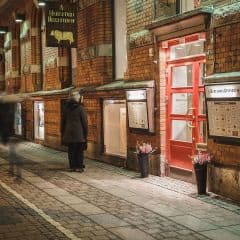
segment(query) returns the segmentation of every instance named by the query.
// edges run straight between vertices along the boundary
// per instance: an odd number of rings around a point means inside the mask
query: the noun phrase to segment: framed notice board
[[[150,89],[138,89],[128,90],[126,93],[127,103],[128,121],[128,125],[130,129],[130,130],[143,131],[151,133],[155,132],[154,131],[154,97],[153,93],[154,89],[152,88],[148,88]]]
[[[235,83],[213,84],[205,85],[205,92],[207,112],[208,130],[208,134],[209,138],[213,138],[226,143],[235,143],[240,144],[240,81],[239,83]]]

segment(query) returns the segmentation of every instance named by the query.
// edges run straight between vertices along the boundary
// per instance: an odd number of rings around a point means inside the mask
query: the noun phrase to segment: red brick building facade
[[[150,170],[152,174],[185,178],[190,181],[195,181],[190,156],[196,151],[196,143],[207,143],[208,148],[214,157],[209,169],[209,190],[239,200],[240,181],[239,169],[240,149],[238,145],[217,143],[212,139],[207,139],[206,118],[204,99],[204,84],[211,82],[239,82],[240,63],[239,59],[240,43],[239,3],[230,0],[220,1],[167,1],[99,0],[65,1],[77,4],[77,48],[46,47],[46,24],[45,19],[46,9],[38,6],[38,1],[19,1],[9,0],[0,4],[0,27],[4,26],[8,27],[8,32],[0,35],[0,89],[8,94],[28,93],[30,97],[21,104],[21,135],[28,140],[38,142],[50,147],[63,149],[61,138],[61,112],[64,102],[73,88],[80,90],[84,97],[84,105],[88,115],[89,129],[87,156],[92,158],[136,170],[138,166],[135,151],[137,141],[148,142],[158,149],[150,158]],[[134,114],[138,114],[136,107],[143,108],[146,101],[148,125],[131,122]],[[138,90],[143,91],[146,98],[140,101],[127,98]],[[16,13],[23,13],[26,19],[21,23],[15,23]],[[181,74],[186,77],[186,82],[179,86],[179,78]]]

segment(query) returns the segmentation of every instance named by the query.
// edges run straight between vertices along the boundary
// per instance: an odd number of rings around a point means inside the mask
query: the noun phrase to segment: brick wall
[[[112,58],[111,53],[107,54],[106,46],[110,45],[111,48],[112,40],[112,28],[111,5],[111,1],[94,1],[94,5],[92,1],[88,1],[89,5],[85,2],[80,10],[78,16],[78,48],[79,50],[77,54],[78,56],[77,77],[76,82],[76,86],[100,85],[112,81]],[[100,53],[101,48],[103,52]]]
[[[127,15],[128,51],[128,64],[127,71],[125,75],[125,80],[128,81],[156,80],[155,95],[156,102],[155,103],[156,111],[154,116],[155,124],[155,133],[151,135],[141,132],[137,133],[133,132],[128,129],[128,140],[127,167],[131,169],[138,169],[138,166],[135,151],[136,141],[150,142],[153,147],[157,147],[160,153],[160,143],[159,104],[159,75],[158,64],[153,63],[158,61],[158,49],[154,47],[152,34],[144,27],[151,23],[154,18],[154,5],[153,1],[127,1]],[[159,173],[159,155],[153,155],[150,161],[150,173],[158,175]]]
[[[207,76],[215,73],[219,73],[240,71],[240,60],[239,56],[240,52],[240,36],[239,5],[238,7],[234,4],[227,7],[220,8],[215,10],[211,27],[207,35],[206,47],[207,57]],[[210,167],[209,172],[209,190],[222,195],[229,197],[238,201],[240,200],[240,195],[239,188],[240,184],[239,177],[239,168],[240,150],[239,146],[219,144],[211,140],[208,140],[208,147],[214,157],[213,163]]]
[[[45,126],[45,137],[44,144],[48,145],[48,146],[56,148],[56,147],[61,145],[61,135],[60,131],[61,123],[61,101],[58,99],[47,99],[44,101],[44,105],[45,119],[44,118]]]
[[[132,1],[127,1],[127,23],[128,33],[130,33],[138,31],[144,29],[146,25],[150,24],[153,19],[154,7],[153,1],[135,0],[130,0]]]

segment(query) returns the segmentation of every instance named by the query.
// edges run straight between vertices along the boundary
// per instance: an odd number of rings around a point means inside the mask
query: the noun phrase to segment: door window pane
[[[198,41],[187,43],[175,45],[171,47],[170,48],[170,59],[176,59],[186,57],[193,56],[201,54],[205,53],[204,52],[204,40],[198,40]]]
[[[199,114],[203,114],[202,115],[206,114],[206,112],[205,99],[204,92],[200,92],[199,97]]]
[[[172,120],[172,139],[175,140],[183,141],[192,142],[192,129],[188,127],[187,122],[188,121],[180,120]]]
[[[192,107],[192,94],[190,93],[176,93],[172,94],[172,114],[186,114],[189,108]]]
[[[183,66],[173,67],[172,70],[172,87],[185,87],[192,86],[192,65],[185,65],[187,66]]]

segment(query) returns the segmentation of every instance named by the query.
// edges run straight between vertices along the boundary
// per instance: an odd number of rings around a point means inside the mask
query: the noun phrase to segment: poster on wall
[[[77,7],[76,3],[70,3],[65,1],[60,4],[56,2],[47,2],[46,9],[45,19],[46,23],[46,46],[49,47],[73,47],[71,48],[77,47]]]
[[[236,140],[239,141],[240,139],[240,84],[219,84],[213,85],[206,85],[205,87],[206,103],[207,109],[208,127],[209,137],[216,138]]]

